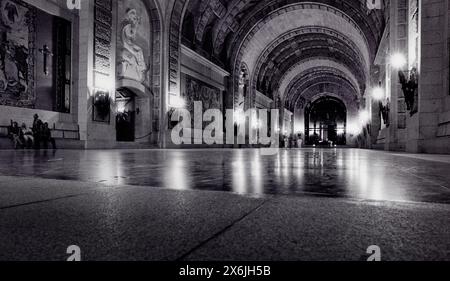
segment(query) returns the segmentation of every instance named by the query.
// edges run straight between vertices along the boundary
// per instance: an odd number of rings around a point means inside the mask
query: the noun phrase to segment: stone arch
[[[368,74],[371,54],[367,39],[364,34],[355,22],[347,15],[331,6],[319,4],[309,4],[304,3],[300,4],[294,4],[286,6],[269,14],[252,28],[251,32],[247,33],[242,41],[232,50],[231,61],[233,65],[233,90],[236,91],[237,67],[244,60],[249,66],[252,76],[256,66],[257,60],[263,52],[264,48],[272,42],[274,37],[276,38],[285,33],[297,28],[302,24],[297,21],[302,18],[303,26],[309,26],[314,25],[336,30],[336,25],[340,26],[343,32],[349,35],[352,42],[358,46],[358,50],[363,54],[366,69],[364,71]],[[263,34],[271,34],[265,37]],[[312,9],[315,13],[311,12]]]
[[[292,65],[298,65],[298,61],[303,61],[310,58],[305,55],[319,56],[321,51],[316,53],[312,52],[304,52],[304,47],[310,44],[308,40],[322,40],[328,43],[331,38],[336,38],[338,44],[345,44],[346,48],[339,48],[339,52],[347,55],[347,62],[356,58],[356,62],[351,65],[346,65],[345,61],[340,61],[341,64],[352,72],[352,76],[357,76],[362,93],[365,86],[366,75],[365,70],[367,67],[362,59],[362,55],[355,44],[344,35],[334,30],[313,26],[308,26],[289,31],[275,39],[264,51],[258,58],[255,70],[252,75],[252,91],[258,90],[264,92],[260,87],[261,81],[271,82],[270,83],[275,93],[278,88],[281,80],[280,78],[288,71],[292,70]],[[322,48],[317,41],[314,46],[318,49]],[[289,49],[290,57],[285,54]],[[270,77],[271,81],[267,81],[266,76]],[[331,57],[328,59],[332,60],[335,59]],[[284,59],[281,62],[280,58]]]
[[[366,40],[374,57],[377,47],[377,41],[381,39],[381,36],[384,30],[384,20],[383,13],[374,12],[370,12],[365,9],[366,5],[366,0],[345,1],[323,0],[298,0],[290,1],[268,0],[264,0],[256,2],[255,6],[248,9],[248,13],[239,26],[233,28],[234,34],[231,39],[232,43],[227,46],[226,52],[229,59],[234,51],[244,41],[248,34],[251,34],[255,26],[263,24],[269,17],[274,16],[273,11],[277,10],[280,15],[287,10],[293,10],[299,5],[312,9],[318,9],[327,10],[345,18],[349,22],[359,29],[361,34],[370,40]],[[242,9],[251,0],[233,0],[231,5],[230,14],[237,13],[242,13]],[[230,22],[237,15],[227,15],[217,27],[219,31],[225,32],[227,21]],[[221,45],[226,37],[226,33],[222,35],[218,32],[215,36]]]
[[[180,64],[181,42],[181,37],[183,22],[184,15],[186,11],[189,0],[172,0],[167,7],[168,11],[171,11],[170,15],[167,20],[168,20],[168,70],[168,103],[170,103],[171,96],[179,96],[180,78]]]
[[[332,96],[341,100],[346,106],[349,113],[357,112],[359,108],[359,102],[355,100],[350,99],[341,91],[337,90],[336,84],[327,83],[323,83],[324,87],[323,86],[322,91],[317,91],[319,84],[309,88],[298,96],[303,98],[307,101],[302,108],[298,106],[299,99],[297,100],[297,104],[296,109],[303,109],[307,107],[309,103],[313,102],[317,99],[324,96]]]
[[[316,58],[311,58],[304,60],[300,61],[295,65],[290,68],[283,76],[277,90],[279,95],[283,98],[287,94],[287,90],[289,86],[293,81],[297,81],[299,77],[299,73],[302,73],[311,69],[318,66],[336,69],[343,73],[354,85],[358,85],[360,82],[352,72],[352,71],[342,64],[336,61],[331,58],[324,58],[318,57]]]
[[[123,78],[116,83],[116,88],[119,89],[124,88],[132,90],[137,96],[144,98],[150,97],[154,97],[152,92],[149,88],[135,80],[131,79]]]
[[[347,124],[349,116],[348,112],[349,110],[347,105],[341,98],[329,93],[323,93],[319,95],[316,95],[312,101],[308,104],[302,113],[304,120],[305,131],[304,129],[306,144],[312,145],[324,140],[331,141],[335,144],[343,145],[347,144],[346,132]]]
[[[344,87],[337,81],[329,81],[327,82],[320,82],[314,83],[310,85],[297,94],[296,99],[294,103],[294,109],[299,108],[298,104],[301,98],[305,99],[304,107],[315,97],[313,96],[319,95],[325,93],[333,93],[341,99],[346,103],[348,108],[353,108],[356,110],[359,108],[360,102],[355,96],[351,89]]]
[[[327,82],[340,81],[342,85],[353,91],[355,95],[355,100],[359,100],[359,95],[358,86],[351,81],[346,74],[338,69],[327,67],[314,67],[316,68],[311,68],[306,71],[299,73],[295,79],[291,80],[291,82],[286,89],[283,95],[283,99],[285,104],[288,108],[295,108],[298,101],[294,99],[296,94],[304,90],[304,87],[307,87],[312,84],[322,82],[326,83]]]
[[[360,104],[358,100],[355,99],[355,96],[351,89],[344,88],[335,81],[332,82],[319,82],[311,85],[298,94],[293,108],[294,116],[294,126],[296,131],[305,132],[306,126],[305,111],[310,103],[322,97],[329,96],[335,97],[343,102],[347,109],[347,124],[354,124],[356,119]]]

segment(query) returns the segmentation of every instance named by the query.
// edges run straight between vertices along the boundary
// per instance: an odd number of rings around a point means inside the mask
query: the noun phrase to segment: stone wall
[[[0,105],[0,125],[8,125],[11,119],[31,125],[34,113],[37,113],[41,119],[46,121],[52,126],[53,123],[60,124],[69,123],[76,124],[78,117],[78,92],[76,86],[78,82],[78,55],[75,51],[72,55],[73,62],[75,62],[72,68],[72,79],[73,83],[71,99],[71,106],[70,113],[52,112],[48,105],[44,108],[47,110],[28,108],[22,108]],[[78,11],[67,10],[66,1],[55,0],[51,1],[43,0],[23,0],[31,6],[46,12],[51,15],[60,17],[69,21],[72,22],[73,30],[78,29]],[[73,50],[76,50],[78,46],[78,34],[74,34],[73,46]],[[36,72],[39,73],[43,71],[42,69],[43,65],[40,65]],[[52,58],[49,58],[49,71],[51,71]],[[43,46],[37,46],[38,49]]]
[[[450,114],[449,79],[448,71],[449,65],[449,25],[448,21],[449,17],[449,3],[445,0],[422,0],[422,14],[421,19],[422,23],[421,64],[421,75],[419,107],[420,113],[419,117],[420,131],[419,152],[432,153],[450,153]]]
[[[203,111],[210,109],[220,109],[224,115],[227,105],[230,101],[226,91],[227,89],[227,79],[229,73],[193,51],[187,47],[182,45],[180,48],[180,64],[179,95],[184,103],[183,107],[187,109],[191,112],[191,117],[194,118],[193,103],[196,101],[203,101]],[[166,147],[174,147],[171,141],[171,130],[166,130]]]

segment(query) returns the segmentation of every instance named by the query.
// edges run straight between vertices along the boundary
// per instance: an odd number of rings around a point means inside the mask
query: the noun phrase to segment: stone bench
[[[68,143],[67,147],[73,148],[77,148],[81,146],[79,142],[80,138],[80,133],[78,124],[62,123],[56,123],[50,128],[52,137],[57,141],[58,147],[62,147],[58,144],[62,142],[64,143]],[[9,129],[11,125],[0,124],[0,149],[10,149],[14,147],[9,137]],[[61,146],[65,147],[66,145]]]
[[[11,126],[7,125],[9,126],[0,125],[0,137],[8,137],[9,135],[9,127]]]
[[[55,123],[51,129],[51,136],[56,139],[62,139],[79,140],[80,138],[80,133],[79,126],[76,124],[64,123]]]

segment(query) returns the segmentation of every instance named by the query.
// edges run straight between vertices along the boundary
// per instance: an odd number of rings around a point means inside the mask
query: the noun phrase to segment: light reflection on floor
[[[226,191],[261,197],[266,194],[287,195],[305,195],[340,197],[374,200],[393,200],[450,203],[450,163],[426,161],[422,159],[398,156],[390,153],[351,149],[315,149],[289,150],[281,149],[278,154],[270,156],[262,155],[259,150],[129,150],[107,151],[56,151],[55,153],[43,151],[0,151],[0,175],[14,175],[99,182],[107,184],[123,184],[160,187],[182,190],[194,189]]]

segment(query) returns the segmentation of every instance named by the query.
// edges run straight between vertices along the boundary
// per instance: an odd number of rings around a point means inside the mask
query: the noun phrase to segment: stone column
[[[386,150],[404,151],[406,144],[406,107],[398,76],[398,73],[396,69],[392,69],[391,78],[391,91],[390,95],[391,107],[390,118],[391,124],[387,133],[387,140],[385,146]],[[407,56],[408,52],[407,41],[408,43],[408,7],[407,0],[392,0],[390,3],[390,49],[388,54],[391,55],[397,52]]]
[[[106,148],[113,148],[116,142],[115,119],[114,103],[115,97],[115,63],[116,59],[115,48],[116,50],[115,14],[117,2],[110,0],[97,0],[93,1],[89,1],[90,5],[90,10],[93,15],[89,14],[91,21],[90,27],[91,37],[88,43],[93,47],[86,55],[93,57],[92,70],[87,74],[92,77],[91,92],[87,102],[88,110],[88,128],[87,148],[93,148],[97,147]],[[111,104],[109,118],[100,121],[94,117],[94,110],[93,101],[98,91],[108,92],[111,100]]]
[[[93,30],[94,6],[94,0],[88,0],[84,1],[81,1],[81,8],[79,12],[79,27],[78,31],[79,37],[78,53],[79,58],[78,63],[79,67],[78,70],[79,74],[78,85],[78,90],[79,94],[78,99],[78,122],[80,129],[80,139],[83,141],[87,141],[88,137],[88,122],[90,121],[88,108],[89,108],[88,102],[91,95],[93,83],[93,77],[92,73],[93,65],[93,56],[88,54],[93,54],[93,47],[94,38],[92,30]]]
[[[422,0],[421,11],[422,9],[421,22],[421,36],[422,36],[420,53],[421,57],[420,68],[419,99],[419,132],[420,136],[419,143],[419,148],[420,152],[433,153],[450,153],[449,142],[450,130],[444,130],[446,125],[450,124],[450,101],[447,85],[448,75],[446,75],[449,63],[448,33],[448,24],[449,4],[447,0]]]

